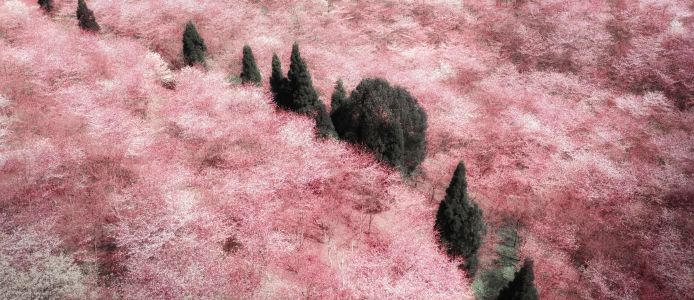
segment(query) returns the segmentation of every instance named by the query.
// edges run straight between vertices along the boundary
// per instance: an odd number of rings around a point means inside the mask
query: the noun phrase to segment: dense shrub
[[[470,200],[467,192],[466,171],[463,162],[460,162],[455,171],[450,184],[447,189],[445,198],[441,202],[436,216],[435,227],[439,234],[441,242],[450,256],[457,256],[465,258],[465,263],[463,266],[468,272],[471,277],[475,275],[478,263],[478,251],[486,231],[486,226],[483,220],[482,212],[478,205]]]
[[[182,40],[183,44],[183,52],[185,63],[190,66],[196,63],[200,63],[204,65],[205,61],[205,53],[207,50],[203,38],[199,34],[194,24],[190,20],[186,25]]]
[[[333,109],[332,120],[338,133],[341,138],[353,143],[362,144],[372,151],[378,159],[407,173],[414,171],[424,158],[426,149],[425,133],[427,126],[427,116],[416,100],[409,92],[399,86],[392,86],[385,80],[378,78],[364,79],[351,94],[349,100]]]
[[[252,51],[249,45],[245,45],[243,48],[242,71],[240,75],[242,83],[252,83],[257,85],[261,85],[261,77],[260,72],[258,68]]]
[[[78,0],[78,7],[76,13],[76,15],[79,21],[79,27],[85,31],[96,32],[100,30],[100,27],[96,21],[93,12],[87,6],[84,0]]]

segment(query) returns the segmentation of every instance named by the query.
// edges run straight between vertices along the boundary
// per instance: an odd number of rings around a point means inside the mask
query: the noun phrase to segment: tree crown
[[[186,25],[182,39],[183,45],[183,53],[185,62],[188,66],[197,63],[205,64],[205,53],[207,50],[203,38],[201,37],[192,21],[186,22]]]
[[[243,48],[242,71],[240,75],[243,83],[252,83],[257,85],[261,85],[261,77],[260,72],[256,64],[256,62],[250,46],[246,44]]]
[[[79,27],[85,31],[96,32],[100,30],[100,27],[96,21],[93,11],[88,8],[84,0],[78,0],[78,7],[76,13],[76,15],[79,21]]]

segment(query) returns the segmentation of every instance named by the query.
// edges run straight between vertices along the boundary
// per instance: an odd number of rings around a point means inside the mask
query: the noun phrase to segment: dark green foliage
[[[78,7],[76,13],[77,17],[79,21],[79,27],[85,31],[96,32],[100,31],[100,27],[96,21],[93,12],[87,6],[84,0],[78,0]]]
[[[317,93],[312,84],[312,79],[306,64],[299,54],[299,46],[295,43],[292,48],[290,67],[287,76],[289,83],[289,91],[291,96],[291,100],[288,104],[288,108],[293,111],[300,113],[311,113],[318,110],[321,102],[319,101]]]
[[[270,80],[271,89],[273,93],[274,99],[279,107],[299,113],[315,116],[320,115],[319,110],[323,105],[318,98],[318,96],[312,84],[312,80],[306,64],[300,56],[298,44],[294,43],[292,50],[290,67],[286,78],[282,73],[281,64],[279,58],[273,53],[272,70],[272,74]]]
[[[425,133],[427,125],[427,118],[425,113],[414,98],[404,89],[396,86],[391,87],[387,81],[379,78],[362,80],[350,96],[349,100],[337,105],[337,109],[333,108],[332,119],[337,132],[341,138],[350,142],[364,145],[373,152],[378,159],[408,174],[412,173],[423,160],[426,149]]]
[[[274,100],[278,106],[284,109],[288,109],[291,96],[289,92],[289,84],[288,80],[284,75],[282,71],[281,63],[277,55],[273,53],[272,62],[272,72],[270,80],[270,85]]]
[[[49,13],[53,10],[53,0],[38,0],[38,3],[41,8],[46,12],[50,12]]]
[[[534,284],[534,280],[533,261],[530,259],[526,259],[523,266],[515,275],[514,280],[510,282],[508,286],[502,290],[499,294],[498,300],[535,300],[539,299],[538,293]]]
[[[331,97],[331,107],[332,111],[336,111],[341,107],[347,102],[347,97],[346,92],[344,88],[342,80],[338,80],[335,85],[335,87],[333,93]]]
[[[203,39],[199,34],[191,20],[186,25],[182,40],[183,44],[183,54],[185,62],[187,65],[191,66],[197,63],[205,64],[205,53],[207,50]]]
[[[270,85],[275,103],[281,108],[308,115],[314,118],[319,136],[324,138],[333,137],[337,137],[331,118],[324,105],[318,98],[318,96],[312,84],[311,76],[305,63],[300,56],[298,45],[295,43],[292,49],[290,69],[286,78],[283,74],[281,64],[278,55],[273,54],[272,63],[272,73],[270,79]]]
[[[261,85],[261,76],[251,49],[247,44],[243,48],[242,71],[240,75],[243,84],[252,83],[257,85]]]
[[[470,277],[474,277],[477,270],[478,260],[478,250],[482,243],[482,239],[486,232],[486,226],[484,222],[482,212],[478,205],[470,200],[467,192],[466,171],[463,162],[460,162],[455,171],[451,182],[446,191],[446,195],[444,199],[440,204],[437,214],[435,224],[435,228],[439,233],[441,241],[450,256],[463,257],[466,262],[463,267],[467,270]]]
[[[325,108],[325,106],[321,103],[319,106],[318,110],[315,114],[315,118],[317,131],[319,136],[323,138],[336,138],[337,134],[334,127],[332,122],[330,116]]]

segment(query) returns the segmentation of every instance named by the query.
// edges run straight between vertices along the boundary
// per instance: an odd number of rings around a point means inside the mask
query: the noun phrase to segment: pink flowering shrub
[[[470,193],[483,210],[491,233],[509,219],[519,224],[520,256],[534,258],[536,286],[543,299],[682,299],[693,293],[691,255],[693,179],[692,128],[693,7],[686,1],[595,2],[537,1],[439,1],[403,3],[387,1],[87,1],[102,29],[100,35],[81,32],[74,17],[76,1],[56,1],[56,14],[45,16],[33,0],[8,0],[0,4],[0,263],[0,298],[36,297],[113,299],[178,298],[472,299],[471,280],[438,248],[433,228],[435,212],[458,161],[466,161]],[[251,45],[265,81],[269,78],[272,52],[277,52],[287,69],[291,43],[299,42],[321,99],[327,104],[335,81],[341,78],[349,91],[364,77],[379,76],[408,89],[428,114],[427,156],[416,174],[408,179],[375,161],[370,154],[337,140],[315,140],[313,120],[276,109],[266,88],[235,85],[228,78],[240,74],[242,45]],[[181,36],[187,21],[193,20],[208,46],[208,69],[182,67]],[[481,249],[494,249],[493,233]],[[482,266],[493,256],[482,253]]]

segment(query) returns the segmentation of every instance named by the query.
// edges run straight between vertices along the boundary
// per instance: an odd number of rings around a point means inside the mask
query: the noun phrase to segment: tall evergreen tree
[[[274,100],[276,104],[280,107],[284,109],[288,109],[290,97],[288,89],[288,79],[284,75],[282,71],[281,62],[278,56],[273,52],[272,63],[272,72],[270,80],[270,85]]]
[[[100,27],[96,21],[92,10],[89,9],[84,1],[85,0],[78,0],[78,7],[76,13],[77,17],[79,21],[79,27],[85,31],[96,32],[100,30]]]
[[[435,224],[435,228],[439,233],[441,241],[450,256],[460,256],[464,258],[466,262],[463,266],[468,272],[470,277],[474,277],[477,270],[478,258],[478,250],[482,243],[483,236],[486,234],[486,226],[483,220],[483,215],[481,210],[478,205],[470,200],[467,190],[466,171],[463,161],[458,164],[452,179],[446,191],[446,195],[443,201],[441,201],[437,214]]]
[[[289,89],[291,97],[289,108],[295,112],[308,114],[316,112],[319,108],[320,101],[316,92],[312,84],[312,79],[306,64],[304,60],[301,58],[298,44],[294,43],[292,48],[291,61],[287,77],[289,81]]]
[[[242,71],[240,75],[243,83],[252,83],[256,85],[261,85],[261,77],[260,72],[256,64],[256,62],[250,46],[246,45],[243,48]]]
[[[182,40],[183,44],[183,52],[185,63],[190,66],[197,63],[205,64],[205,53],[207,50],[203,38],[199,34],[194,24],[190,20],[186,25]]]
[[[331,109],[332,111],[336,111],[346,103],[347,101],[346,91],[345,91],[342,80],[338,80],[335,85],[333,93],[331,97]]]
[[[501,290],[498,300],[537,300],[539,297],[534,282],[533,260],[529,259],[526,259],[523,266],[515,275],[514,279],[510,282],[508,286]]]
[[[38,0],[38,3],[41,8],[46,12],[48,13],[52,12],[53,8],[53,0]]]

